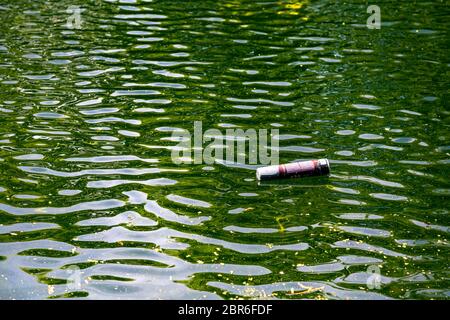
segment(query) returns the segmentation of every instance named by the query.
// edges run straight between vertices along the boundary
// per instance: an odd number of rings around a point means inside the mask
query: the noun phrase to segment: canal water
[[[446,299],[450,298],[449,273],[449,152],[449,8],[445,1],[377,1],[381,20],[380,29],[368,28],[368,1],[132,0],[63,0],[57,1],[5,0],[0,6],[0,299],[88,298],[93,299]],[[328,157],[331,165],[331,176],[257,183],[255,171],[259,165],[215,159],[214,163],[174,163],[172,155],[179,141],[171,135],[184,129],[192,133],[195,120],[202,123],[203,132],[209,129],[276,130],[280,163]]]

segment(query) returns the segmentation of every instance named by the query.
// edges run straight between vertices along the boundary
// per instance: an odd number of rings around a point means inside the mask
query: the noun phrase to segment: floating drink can
[[[314,160],[296,162],[286,164],[276,165],[258,168],[256,174],[258,180],[266,180],[284,178],[299,177],[321,176],[330,174],[330,167],[328,159],[320,159]]]

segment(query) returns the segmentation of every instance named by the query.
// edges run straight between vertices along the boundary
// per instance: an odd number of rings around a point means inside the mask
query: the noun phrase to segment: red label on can
[[[286,174],[286,165],[282,164],[283,165],[279,165],[278,170],[280,176],[285,176]]]
[[[313,172],[315,169],[315,163],[312,161],[306,161],[302,162],[290,163],[285,165],[287,175],[297,174],[307,172]]]
[[[298,162],[283,164],[277,166],[278,172],[273,172],[274,167],[270,167],[270,170],[267,171],[271,173],[267,179],[278,177],[282,178],[293,177],[305,177],[325,175],[329,174],[329,167],[326,158],[322,164],[319,160],[313,160]]]

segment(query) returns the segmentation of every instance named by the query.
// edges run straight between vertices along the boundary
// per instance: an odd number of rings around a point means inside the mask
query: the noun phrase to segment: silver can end
[[[318,159],[318,162],[320,170],[322,174],[326,175],[330,174],[331,169],[330,167],[329,160],[325,158],[326,159]]]

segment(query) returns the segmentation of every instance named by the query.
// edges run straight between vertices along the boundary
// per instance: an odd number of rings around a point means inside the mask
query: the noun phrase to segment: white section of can
[[[275,177],[279,176],[279,167],[278,165],[274,165],[272,166],[262,167],[257,169],[256,174],[258,180],[260,180],[271,177]]]

